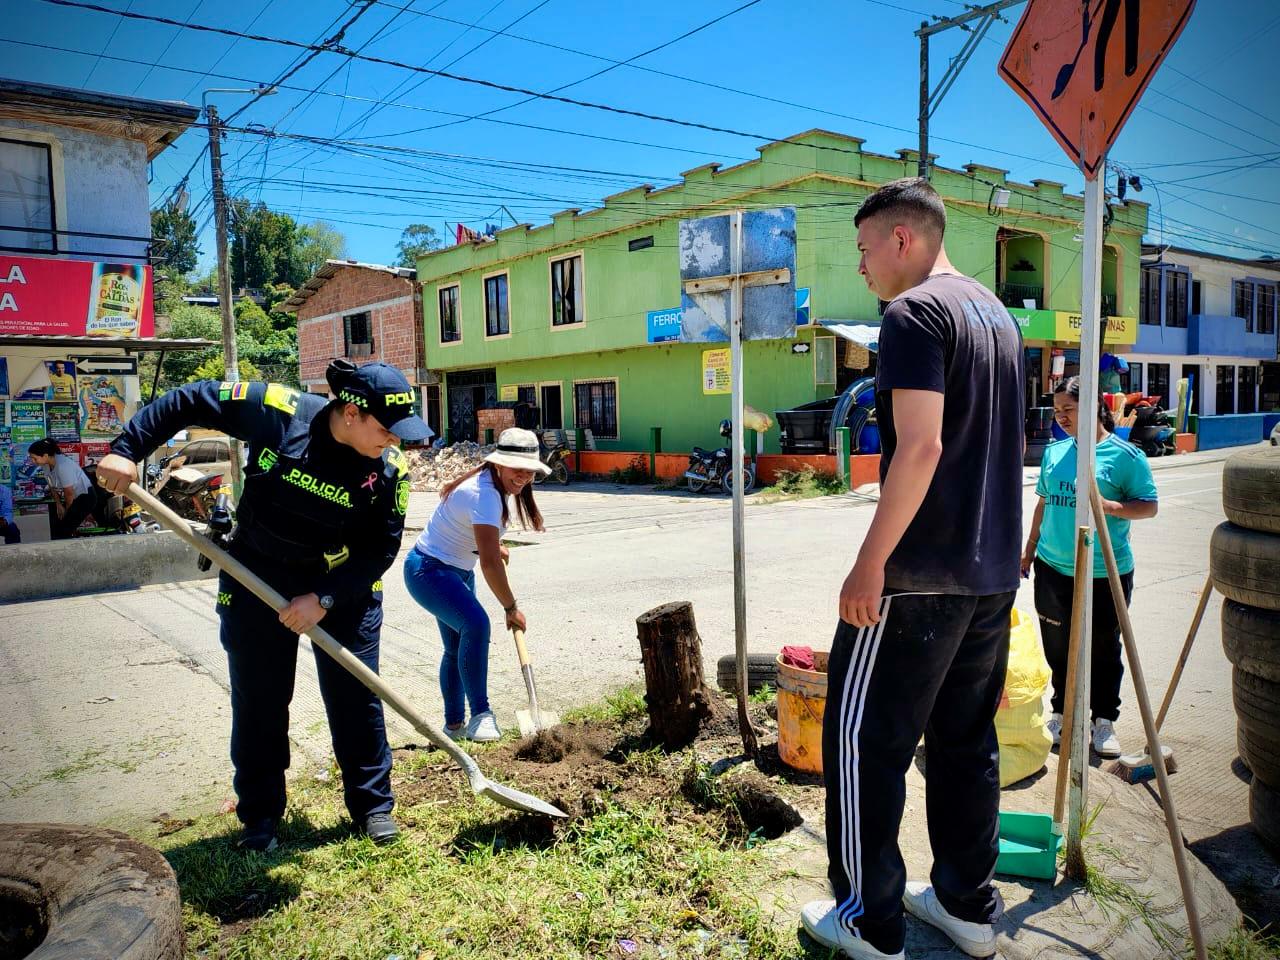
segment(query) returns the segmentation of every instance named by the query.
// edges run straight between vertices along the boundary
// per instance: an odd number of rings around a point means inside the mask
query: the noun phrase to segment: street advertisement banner
[[[76,403],[49,402],[45,406],[46,435],[62,444],[76,444],[80,442],[79,411]]]
[[[122,431],[125,420],[125,396],[124,377],[115,375],[97,373],[77,377],[81,437],[97,437],[114,438]]]
[[[82,261],[0,254],[0,335],[88,336],[105,340],[154,336],[154,316],[151,266]]]
[[[10,428],[6,426],[0,426],[0,486],[13,486],[13,447],[11,437]]]

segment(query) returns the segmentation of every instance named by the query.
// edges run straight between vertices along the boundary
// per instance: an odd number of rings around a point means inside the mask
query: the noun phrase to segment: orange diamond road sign
[[[1099,167],[1159,66],[1186,25],[1196,0],[1030,0],[999,65],[999,73],[1040,117],[1057,141],[1090,180],[1097,176]]]

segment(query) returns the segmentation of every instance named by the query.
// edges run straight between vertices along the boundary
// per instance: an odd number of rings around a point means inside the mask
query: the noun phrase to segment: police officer
[[[179,430],[193,425],[219,429],[249,444],[243,491],[228,551],[290,601],[278,615],[224,572],[220,575],[217,606],[221,621],[220,638],[229,659],[232,702],[231,751],[243,849],[271,851],[286,803],[285,772],[289,765],[288,708],[293,693],[298,636],[318,623],[376,673],[382,615],[382,576],[398,553],[409,492],[407,461],[397,444],[428,440],[433,432],[413,411],[414,391],[397,368],[381,362],[358,367],[342,359],[329,366],[326,377],[335,398],[330,401],[277,384],[196,382],[169,392],[133,417],[96,470],[99,481],[116,493],[137,481],[136,463]],[[380,700],[344,668],[316,648],[317,675],[344,784],[345,801],[355,829],[384,844],[397,835],[390,784],[391,758]]]

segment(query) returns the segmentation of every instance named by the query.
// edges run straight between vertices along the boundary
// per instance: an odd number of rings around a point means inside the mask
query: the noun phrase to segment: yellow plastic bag
[[[1044,705],[1043,699],[1051,680],[1051,672],[1043,651],[1035,617],[1014,608],[1011,615],[1010,646],[1005,688],[996,717],[996,724],[1000,753],[1000,786],[1005,787],[1037,772],[1044,766],[1052,745],[1052,739],[1045,726]]]

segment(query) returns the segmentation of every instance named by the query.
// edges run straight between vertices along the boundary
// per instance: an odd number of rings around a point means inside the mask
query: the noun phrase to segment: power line
[[[155,59],[156,64],[163,59],[181,34],[181,29],[176,29],[164,48]],[[132,95],[136,96],[154,70],[154,62],[134,87]],[[188,23],[203,4],[205,0],[196,0],[187,18]]]

